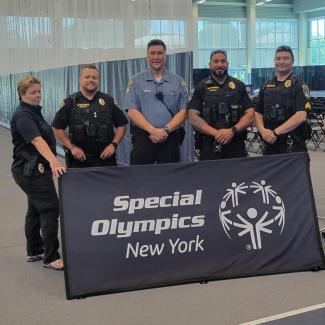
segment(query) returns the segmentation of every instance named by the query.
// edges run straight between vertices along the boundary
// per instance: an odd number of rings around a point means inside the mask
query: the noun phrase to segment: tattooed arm
[[[219,131],[216,129],[210,126],[200,115],[200,111],[199,111],[195,109],[189,109],[189,113],[188,111],[189,117],[189,122],[194,129],[198,131],[207,135],[209,135],[215,138],[218,136]]]

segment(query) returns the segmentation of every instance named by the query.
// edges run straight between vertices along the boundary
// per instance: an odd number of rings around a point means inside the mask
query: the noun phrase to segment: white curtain
[[[191,51],[192,47],[192,0],[54,0],[0,0],[0,49],[1,53],[0,74],[4,75],[22,72],[34,71],[80,64],[120,60],[144,57],[146,44],[151,38],[162,38],[166,43],[169,54]]]

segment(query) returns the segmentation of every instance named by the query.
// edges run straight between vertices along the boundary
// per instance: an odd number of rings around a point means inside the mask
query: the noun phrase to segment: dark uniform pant
[[[174,163],[180,161],[180,148],[179,137],[176,132],[169,134],[167,140],[161,143],[153,143],[150,139],[148,134],[143,132],[136,132],[132,137],[133,148],[131,152],[131,158],[130,165],[136,165],[168,163]]]
[[[244,140],[236,140],[232,141],[228,144],[221,146],[221,151],[216,153],[214,139],[211,137],[205,137],[202,139],[199,157],[199,161],[209,160],[213,160],[233,158],[238,158],[247,157],[247,151],[245,147],[245,143]]]
[[[46,264],[53,262],[60,257],[58,250],[59,246],[58,235],[58,222],[59,208],[58,199],[51,172],[47,172],[30,177],[25,177],[22,173],[16,172],[13,168],[12,173],[13,177],[18,186],[27,194],[28,208],[25,221],[25,233],[27,241],[27,255],[32,256],[42,254],[44,253],[43,262]]]
[[[85,161],[81,161],[74,158],[70,151],[67,151],[65,156],[66,166],[69,168],[74,168],[95,167],[116,166],[116,156],[115,154],[111,157],[107,159],[103,160],[98,157],[87,155],[86,154],[87,159]]]
[[[307,148],[305,143],[302,139],[298,142],[297,140],[293,139],[293,143],[289,146],[287,142],[288,141],[277,141],[273,144],[271,144],[264,142],[264,146],[263,155],[283,154],[293,152],[303,152],[307,151]]]

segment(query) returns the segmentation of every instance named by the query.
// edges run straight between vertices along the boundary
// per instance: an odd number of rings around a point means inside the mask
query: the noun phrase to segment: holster
[[[25,177],[32,177],[35,173],[38,163],[38,156],[30,156],[29,160],[26,161],[23,167],[23,168],[22,172]]]

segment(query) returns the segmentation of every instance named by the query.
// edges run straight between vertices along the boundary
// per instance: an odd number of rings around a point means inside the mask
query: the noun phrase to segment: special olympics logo
[[[231,185],[231,188],[228,188],[219,206],[219,219],[226,234],[230,239],[235,235],[241,237],[246,235],[250,237],[251,244],[246,245],[247,250],[252,248],[255,250],[262,248],[262,234],[272,234],[273,230],[282,233],[285,223],[285,208],[284,203],[280,196],[273,190],[271,185],[267,185],[265,179],[260,182],[252,182],[248,184],[244,182],[238,185],[234,181]]]

